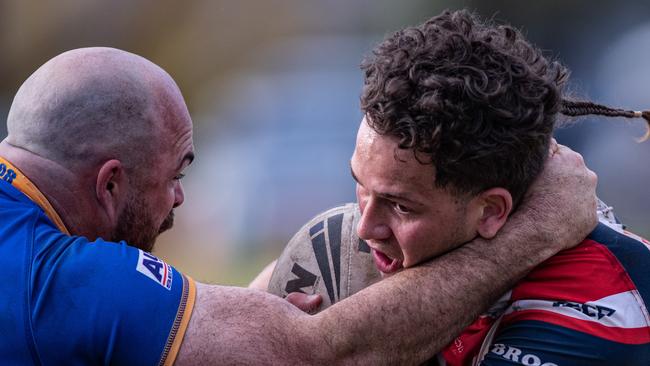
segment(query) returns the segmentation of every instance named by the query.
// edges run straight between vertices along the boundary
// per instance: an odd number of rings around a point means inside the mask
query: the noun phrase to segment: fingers
[[[547,162],[547,167],[552,170],[556,170],[559,172],[563,172],[568,175],[585,176],[595,174],[586,167],[584,159],[581,154],[574,151],[568,147],[560,144],[552,140],[549,149],[549,158]]]
[[[562,159],[570,164],[567,166],[576,171],[575,174],[582,177],[581,183],[583,184],[586,189],[595,191],[595,187],[597,186],[597,177],[596,173],[588,168],[585,163],[583,156],[579,153],[574,151],[568,147],[557,143],[558,147],[554,156],[554,158]]]
[[[290,303],[305,312],[310,314],[317,310],[320,305],[322,301],[322,297],[318,294],[310,295],[298,292],[294,292],[287,295],[285,299]]]
[[[588,168],[585,163],[583,156],[577,152],[564,145],[559,144],[552,138],[551,144],[555,143],[555,149],[551,155],[551,160],[563,160],[570,165],[566,166],[572,169],[576,169],[584,175],[586,184],[590,187],[595,187],[597,183],[597,177],[596,173]]]
[[[549,156],[552,157],[557,151],[559,147],[557,141],[553,138],[551,138],[549,146]]]
[[[535,223],[540,229],[540,233],[550,234],[550,241],[575,245],[584,239],[597,223],[596,209],[597,205],[596,191],[597,175],[587,167],[582,156],[578,153],[552,139],[549,146],[549,155],[544,168],[530,188],[526,200],[521,207],[529,209],[535,217]]]

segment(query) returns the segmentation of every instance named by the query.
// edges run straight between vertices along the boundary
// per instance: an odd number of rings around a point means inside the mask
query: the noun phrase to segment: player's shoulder
[[[33,226],[34,221],[41,211],[39,207],[21,192],[6,182],[0,179],[0,229],[8,230],[12,233],[23,233]]]
[[[131,292],[138,292],[150,288],[158,292],[166,293],[174,287],[184,288],[184,275],[175,269],[165,261],[150,253],[134,247],[123,241],[117,242],[112,242],[101,239],[91,241],[84,237],[76,236],[68,236],[64,234],[49,231],[41,233],[44,238],[36,237],[39,241],[50,245],[40,245],[34,257],[34,266],[41,266],[43,271],[51,272],[62,281],[82,281],[87,284],[89,290],[105,288],[121,288],[114,298],[129,297]]]
[[[44,354],[53,355],[59,348],[74,353],[67,345],[61,345],[49,339],[52,329],[66,329],[71,343],[85,344],[88,357],[94,360],[102,354],[117,364],[151,364],[174,359],[191,315],[195,298],[195,288],[192,280],[155,255],[130,246],[123,242],[110,242],[102,240],[88,241],[85,237],[59,237],[57,244],[42,249],[33,259],[32,293],[39,298],[43,311],[32,313],[33,322],[39,325],[34,331],[38,345]]]
[[[628,230],[614,215],[613,208],[599,201],[598,210],[599,223],[596,227],[584,241],[596,245],[600,245],[604,247],[616,257],[623,266],[627,267],[631,264],[628,259],[635,256],[637,262],[647,262],[650,258],[650,241]]]
[[[600,222],[590,235],[574,248],[562,251],[535,268],[530,274],[513,289],[513,298],[519,298],[540,297],[555,298],[566,296],[591,300],[620,292],[640,289],[649,296],[643,296],[645,301],[650,302],[650,248],[646,240],[629,232],[606,223]]]
[[[503,318],[504,326],[532,322],[542,323],[569,331],[574,331],[611,342],[633,345],[650,344],[650,318],[647,307],[650,302],[650,251],[643,241],[614,226],[601,222],[591,234],[577,247],[561,252],[536,268],[511,291],[511,304]]]

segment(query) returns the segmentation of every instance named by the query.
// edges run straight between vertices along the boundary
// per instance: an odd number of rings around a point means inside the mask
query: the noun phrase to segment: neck
[[[94,188],[92,181],[92,173],[85,176],[76,173],[56,162],[47,158],[36,154],[3,140],[0,144],[0,155],[9,161],[34,183],[37,188],[47,199],[58,214],[68,230],[73,235],[85,236],[92,240],[103,234],[101,223],[97,215],[97,203],[93,206],[92,200]]]

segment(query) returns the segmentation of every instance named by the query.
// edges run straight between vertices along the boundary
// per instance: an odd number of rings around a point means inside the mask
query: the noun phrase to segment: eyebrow
[[[377,194],[381,197],[392,200],[396,200],[405,201],[409,202],[413,204],[420,205],[420,203],[414,200],[403,195],[390,193],[386,192],[377,192]],[[350,172],[352,177],[356,182],[362,186],[363,186],[354,172],[350,162]]]

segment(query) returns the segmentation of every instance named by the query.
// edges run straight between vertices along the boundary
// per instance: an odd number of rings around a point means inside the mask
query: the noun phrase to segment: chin
[[[161,224],[158,231],[158,235],[172,228],[174,223],[174,211],[172,210],[165,218]],[[154,240],[155,242],[155,237]]]

